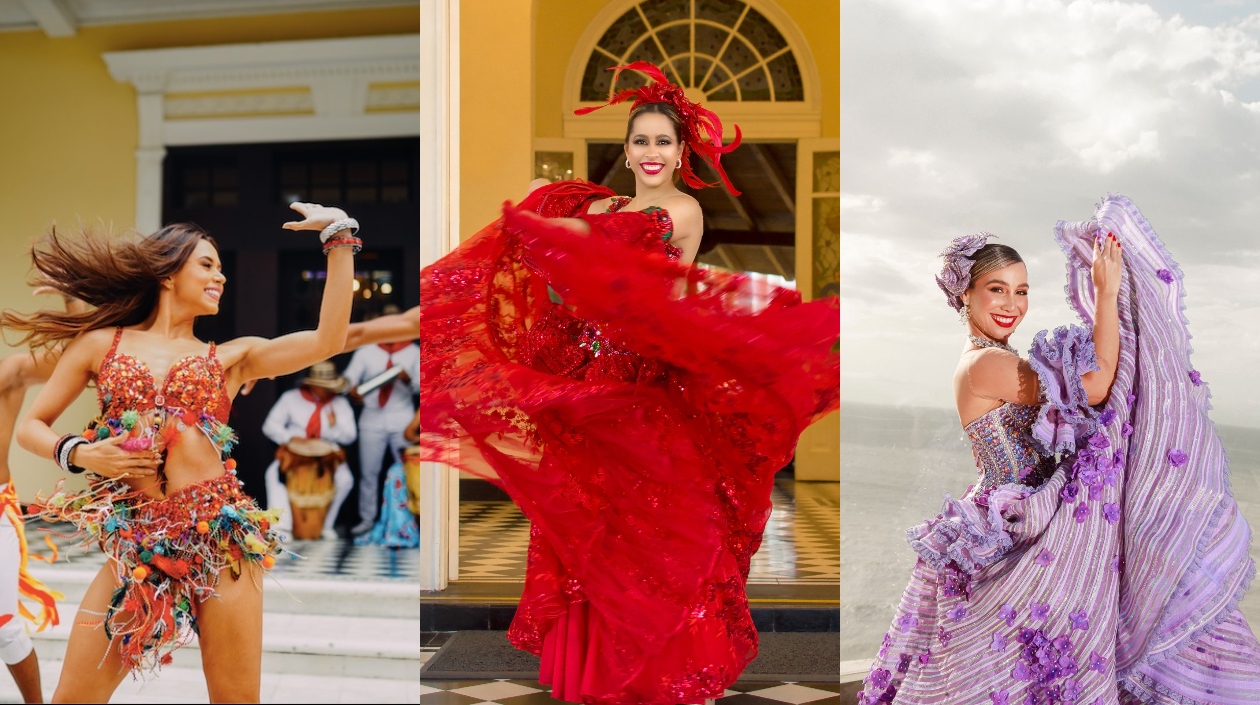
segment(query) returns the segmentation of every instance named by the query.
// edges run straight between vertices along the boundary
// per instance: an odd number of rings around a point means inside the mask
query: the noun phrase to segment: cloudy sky
[[[963,328],[932,280],[941,265],[937,254],[953,236],[984,230],[998,234],[1028,260],[1032,288],[1029,315],[1012,340],[1024,351],[1037,330],[1076,321],[1063,299],[1064,262],[1052,240],[1056,220],[1086,220],[1106,192],[1124,193],[1140,207],[1184,269],[1195,365],[1212,388],[1216,422],[1260,427],[1260,0],[1149,0],[1145,3],[1085,0],[844,0],[842,8],[842,181],[841,210],[842,400],[952,408],[951,376],[964,340]]]

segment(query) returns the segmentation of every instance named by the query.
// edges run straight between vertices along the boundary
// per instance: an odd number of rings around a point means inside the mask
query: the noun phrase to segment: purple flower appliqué
[[[1039,603],[1034,601],[1029,603],[1030,617],[1032,620],[1039,621],[1044,621],[1047,619],[1050,606],[1048,602],[1043,602]]]
[[[1178,468],[1183,467],[1188,460],[1188,454],[1184,451],[1177,448],[1172,448],[1168,454],[1168,459],[1171,465]]]
[[[1117,573],[1121,571],[1122,561],[1120,555],[1116,554],[1113,558],[1110,566],[1112,571]]]
[[[1061,652],[1069,652],[1072,647],[1071,641],[1067,635],[1063,635],[1056,638],[1051,642],[1055,649]]]
[[[1122,424],[1121,430],[1121,434],[1122,438],[1127,438],[1131,436],[1133,432],[1133,425],[1127,421]]]
[[[1009,694],[1008,690],[1005,689],[998,691],[989,694],[993,705],[1010,705],[1009,700]]]
[[[1103,516],[1109,523],[1113,525],[1119,521],[1120,517],[1120,509],[1117,503],[1105,503],[1103,509]]]
[[[1101,413],[1099,419],[1100,423],[1104,426],[1110,426],[1117,416],[1116,410],[1108,408]]]
[[[1074,482],[1067,482],[1060,491],[1060,496],[1064,501],[1069,503],[1074,501],[1079,491],[1079,486]]]
[[[1008,644],[1007,638],[1001,632],[993,632],[992,636],[993,638],[991,646],[991,650],[1000,652],[1004,652]]]
[[[1003,604],[999,610],[998,619],[1005,621],[1008,627],[1013,626],[1013,623],[1017,616],[1017,611],[1009,604]]]
[[[1170,284],[1174,282],[1174,277],[1171,271],[1167,269],[1159,269],[1157,273],[1158,278],[1166,283]]]
[[[1042,567],[1047,567],[1052,564],[1055,557],[1054,554],[1047,549],[1043,549],[1037,556],[1035,560],[1036,564]]]
[[[1078,629],[1084,631],[1089,629],[1089,625],[1087,613],[1084,609],[1070,613],[1071,629]]]
[[[870,677],[871,685],[879,689],[887,688],[891,682],[891,673],[886,669],[880,668],[871,672]]]
[[[1090,670],[1096,671],[1100,673],[1105,673],[1107,665],[1107,660],[1095,651],[1091,651],[1088,668]]]
[[[947,616],[955,620],[959,620],[965,617],[967,613],[967,608],[965,604],[959,603],[961,604],[956,605],[947,612]]]
[[[897,621],[900,630],[904,632],[914,628],[918,626],[919,621],[917,617],[909,614],[906,614],[899,617]]]
[[[1032,675],[1028,666],[1028,665],[1021,661],[1022,662],[1017,663],[1011,674],[1013,679],[1026,682],[1032,680]]]
[[[1196,386],[1202,386],[1202,381],[1200,372],[1192,369],[1188,373],[1190,381]]]
[[[1081,696],[1083,690],[1079,681],[1070,680],[1065,682],[1062,692],[1062,695],[1065,701],[1074,701]]]
[[[937,636],[943,646],[948,646],[949,642],[952,638],[952,633],[945,630],[942,625],[938,630]]]
[[[1088,499],[1091,501],[1096,501],[1102,498],[1103,485],[1101,483],[1089,487]]]
[[[1118,479],[1118,467],[1112,467],[1105,471],[1103,477],[1105,485],[1114,487]]]
[[[1126,398],[1128,404],[1131,405],[1136,401],[1136,395],[1130,392]]]
[[[913,658],[911,654],[905,653],[900,654],[899,662],[896,668],[897,672],[906,673],[909,669]]]
[[[1085,502],[1082,502],[1077,505],[1073,514],[1077,523],[1084,523],[1090,514],[1090,510]]]
[[[1102,450],[1110,447],[1110,442],[1106,435],[1100,431],[1092,435],[1089,439],[1089,445],[1096,449]]]
[[[919,655],[918,659],[919,659],[921,665],[926,665],[930,662],[931,653],[930,649],[924,653]]]

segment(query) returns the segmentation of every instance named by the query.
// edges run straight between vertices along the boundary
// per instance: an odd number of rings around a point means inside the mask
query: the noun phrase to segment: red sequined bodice
[[[118,328],[110,349],[102,360],[98,373],[97,388],[102,417],[116,417],[130,410],[142,412],[158,409],[211,418],[226,423],[230,409],[230,402],[225,393],[222,364],[215,355],[215,344],[211,342],[207,354],[185,356],[170,367],[159,389],[157,381],[145,363],[130,355],[116,351],[124,329]]]
[[[657,206],[651,206],[639,212],[648,218],[650,224],[646,229],[638,223],[630,223],[623,218],[611,219],[601,224],[605,233],[611,237],[632,244],[642,244],[651,249],[661,242],[667,257],[678,261],[682,255],[682,250],[668,242],[673,234],[673,223],[668,211]],[[632,198],[624,196],[613,197],[606,213],[614,213],[622,211]]]

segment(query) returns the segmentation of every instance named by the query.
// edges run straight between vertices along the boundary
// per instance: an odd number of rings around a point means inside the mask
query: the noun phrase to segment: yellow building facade
[[[0,239],[0,305],[22,310],[61,305],[51,297],[33,298],[26,283],[30,272],[29,244],[53,223],[64,227],[100,223],[121,231],[146,220],[136,210],[144,200],[138,192],[142,122],[136,86],[111,74],[105,55],[130,52],[248,44],[414,35],[419,32],[420,14],[418,4],[378,3],[364,9],[257,14],[148,21],[120,21],[78,26],[65,33],[38,27],[0,30],[0,87],[10,107],[0,113],[0,138],[4,146],[0,167],[0,209],[6,221]],[[37,459],[14,445],[9,454],[14,477],[24,501],[38,492],[48,493],[60,474],[49,461]],[[90,389],[64,414],[58,426],[77,431],[95,412],[95,394]],[[249,122],[237,132],[227,123],[225,141],[251,141]]]

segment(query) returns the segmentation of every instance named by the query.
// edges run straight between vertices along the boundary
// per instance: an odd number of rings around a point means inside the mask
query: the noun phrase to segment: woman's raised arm
[[[1119,332],[1118,299],[1122,267],[1122,248],[1115,236],[1109,233],[1103,242],[1095,241],[1093,262],[1091,272],[1096,298],[1092,337],[1099,370],[1081,375],[1088,402],[1091,406],[1103,403],[1107,398],[1116,374],[1119,352]]]

